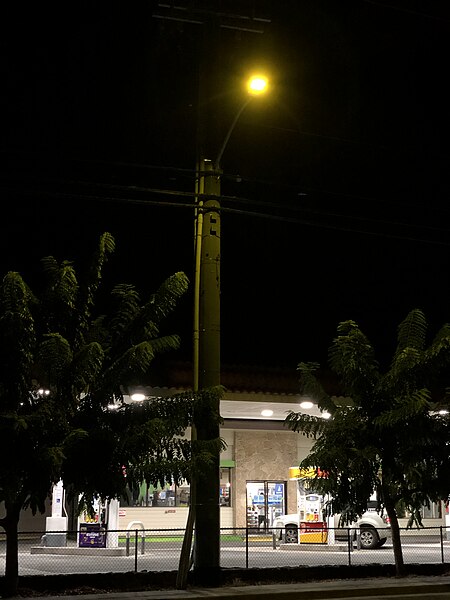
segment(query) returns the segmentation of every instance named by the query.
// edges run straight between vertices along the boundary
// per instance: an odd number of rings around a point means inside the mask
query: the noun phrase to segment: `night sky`
[[[394,345],[397,326],[411,308],[423,308],[433,333],[450,318],[449,283],[450,250],[448,192],[450,169],[449,67],[450,5],[447,1],[308,0],[193,2],[195,23],[164,19],[156,1],[142,7],[96,2],[2,8],[1,170],[2,205],[0,271],[17,270],[36,285],[40,258],[49,254],[83,264],[103,230],[113,233],[118,248],[108,268],[107,283],[132,282],[146,295],[176,270],[193,274],[193,211],[191,206],[199,128],[206,132],[206,148],[214,155],[244,98],[240,83],[253,65],[269,70],[271,94],[247,106],[233,132],[222,159],[222,361],[227,364],[268,365],[295,369],[299,361],[315,360],[324,363],[339,320],[354,319],[378,348],[380,362],[387,361]],[[222,28],[211,7],[249,15],[254,4],[257,17],[271,18],[261,34]],[[179,359],[191,358],[192,297],[188,294],[167,327],[183,336]]]

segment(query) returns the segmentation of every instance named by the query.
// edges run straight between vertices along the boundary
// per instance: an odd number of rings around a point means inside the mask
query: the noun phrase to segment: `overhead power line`
[[[316,195],[337,197],[341,203],[350,200],[383,205],[389,203],[390,207],[411,209],[411,204],[410,200],[403,202],[397,199],[375,197],[364,193],[352,192],[313,187],[299,183],[291,183],[284,181],[277,181],[233,173],[221,173],[221,181],[239,182],[263,186],[267,189],[269,186],[275,190],[285,190],[298,195]],[[195,179],[198,174],[194,168],[185,168],[174,166],[134,163],[119,161],[93,160],[76,158],[63,161],[65,165],[98,165],[107,167],[141,171],[159,172],[167,175],[180,176],[191,182],[193,188]],[[41,170],[39,173],[39,183],[54,183],[65,184],[73,183],[81,185],[114,189],[122,189],[130,191],[152,192],[152,188],[127,184],[123,185],[112,183],[63,179],[43,179]],[[433,210],[440,213],[450,213],[450,209],[443,206],[431,206],[427,203],[427,211]],[[15,170],[11,166],[3,180],[13,185]],[[24,160],[32,160],[34,165],[36,160],[43,158],[28,154],[22,156]],[[17,179],[22,186],[24,179],[23,172],[21,169]],[[49,158],[44,161],[44,165],[53,164]],[[174,191],[170,193],[181,196],[184,192]],[[23,164],[19,162],[19,169],[25,168]]]
[[[362,0],[364,3],[369,4],[383,8],[396,11],[407,13],[422,18],[430,19],[435,21],[450,22],[450,19],[440,16],[432,15],[432,14],[407,8],[385,3],[378,0]],[[443,6],[447,3],[444,0]]]
[[[357,228],[346,225],[314,221],[299,217],[247,210],[224,206],[220,207],[221,212],[288,223],[323,229],[345,232],[367,236],[394,239],[436,246],[450,247],[450,243],[442,240],[430,239],[411,235]],[[35,190],[31,189],[22,190],[15,193],[31,195],[40,195],[69,198],[78,200],[82,199],[103,202],[108,202],[132,204],[144,206],[158,206],[168,208],[176,207],[192,210],[199,207],[195,201],[189,202],[174,202],[163,200],[155,200],[84,194],[69,192]],[[179,195],[186,197],[195,197],[193,193],[168,190],[148,189],[147,191],[160,194]],[[375,223],[395,227],[420,228],[411,224],[379,220]],[[223,196],[222,200],[257,202],[241,198]],[[364,220],[363,218],[341,215],[337,215],[340,219],[357,220]],[[438,231],[444,234],[449,234],[450,230],[433,228],[427,228],[434,232]],[[337,217],[332,214],[328,216]]]

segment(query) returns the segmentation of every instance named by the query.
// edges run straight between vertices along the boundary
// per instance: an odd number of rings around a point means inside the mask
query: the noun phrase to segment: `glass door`
[[[246,485],[247,509],[247,527],[261,531],[265,531],[272,526],[274,521],[277,517],[286,513],[286,481],[248,481]]]

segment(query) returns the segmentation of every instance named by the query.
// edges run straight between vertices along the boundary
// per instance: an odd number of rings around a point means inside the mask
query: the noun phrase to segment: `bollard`
[[[356,546],[357,550],[361,550],[361,533],[359,527],[356,532]]]

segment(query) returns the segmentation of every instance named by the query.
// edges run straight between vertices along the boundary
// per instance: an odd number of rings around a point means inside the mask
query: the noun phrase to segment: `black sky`
[[[249,105],[235,129],[223,157],[222,194],[239,200],[223,200],[222,224],[222,358],[225,363],[296,367],[301,360],[324,360],[338,322],[349,318],[358,322],[380,352],[381,361],[392,348],[397,325],[411,308],[422,308],[428,317],[431,333],[450,318],[449,289],[450,248],[448,195],[450,132],[448,78],[450,27],[450,6],[444,1],[299,0],[255,3],[243,0],[234,2],[193,2],[194,7],[241,10],[254,5],[272,20],[260,34],[213,29],[219,54],[216,61],[202,47],[204,26],[155,18],[158,2],[136,7],[104,2],[2,8],[2,168],[1,271],[16,270],[33,279],[41,257],[48,254],[80,261],[90,253],[101,231],[112,232],[118,248],[110,266],[110,281],[131,281],[148,294],[167,276],[182,269],[192,278],[193,227],[192,208],[167,206],[167,201],[190,202],[192,198],[166,196],[154,190],[193,191],[198,114],[207,120],[210,149],[217,148],[243,99],[238,84],[252,63],[270,68],[273,93],[262,102]],[[184,336],[180,357],[190,358],[191,297],[186,297],[171,325]],[[208,89],[199,102],[199,81],[206,60]]]

